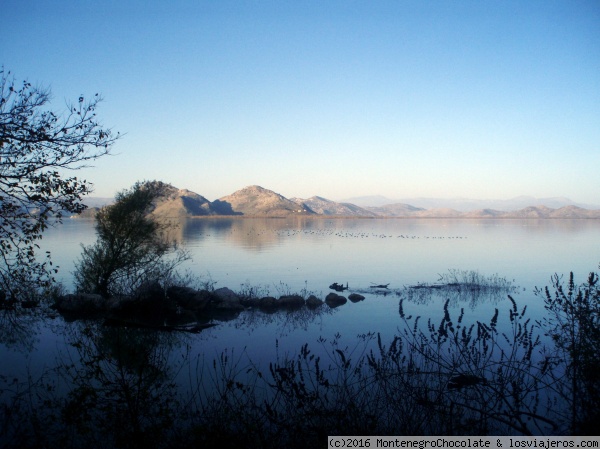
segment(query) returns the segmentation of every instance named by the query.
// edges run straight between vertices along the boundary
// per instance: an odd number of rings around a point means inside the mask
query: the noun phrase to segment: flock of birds
[[[279,237],[295,237],[299,236],[326,237],[333,237],[362,239],[373,238],[385,239],[389,238],[412,239],[436,239],[440,240],[449,239],[467,239],[467,237],[458,235],[454,236],[422,236],[406,234],[399,234],[395,235],[383,233],[355,232],[336,229],[293,229],[289,228],[283,229],[270,229],[266,228],[260,229],[251,228],[249,229],[244,229],[244,233],[249,237],[274,234]],[[207,237],[212,234],[207,233],[203,236]],[[232,229],[231,233],[236,232],[236,229]]]
[[[462,236],[421,236],[405,234],[394,235],[378,233],[358,232],[344,231],[333,229],[310,230],[304,229],[285,229],[276,231],[277,235],[291,237],[300,235],[309,236],[333,236],[345,238],[355,238],[359,239],[372,238],[378,238],[382,239],[389,238],[416,239],[424,238],[425,239],[465,239],[468,237]]]

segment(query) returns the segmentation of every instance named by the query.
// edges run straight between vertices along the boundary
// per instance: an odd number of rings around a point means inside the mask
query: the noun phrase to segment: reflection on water
[[[297,292],[305,286],[317,293],[325,292],[332,282],[348,283],[351,288],[364,289],[375,283],[397,288],[429,280],[449,269],[477,270],[485,274],[498,273],[529,289],[546,282],[554,272],[565,273],[572,271],[586,273],[597,266],[596,256],[600,251],[600,220],[509,220],[395,219],[308,219],[304,218],[274,219],[190,219],[179,222],[173,230],[173,236],[188,249],[192,258],[185,266],[195,275],[209,277],[220,286],[237,289],[243,284],[273,286],[284,283]],[[73,219],[46,233],[41,250],[51,249],[55,263],[60,266],[58,278],[70,288],[74,263],[81,252],[80,243],[89,244],[95,240],[93,221]]]
[[[7,311],[0,311],[0,397],[2,404],[11,404],[0,421],[0,435],[14,437],[22,447],[35,447],[35,442],[18,440],[35,435],[54,438],[66,447],[75,447],[77,438],[89,442],[102,435],[102,428],[115,427],[120,447],[128,447],[127,439],[142,435],[142,442],[159,437],[153,429],[170,429],[172,441],[185,434],[174,430],[181,421],[198,422],[187,412],[192,401],[198,411],[200,389],[190,385],[210,385],[212,360],[221,360],[221,354],[232,349],[252,361],[237,366],[237,373],[253,367],[266,376],[269,364],[280,354],[296,354],[308,343],[312,357],[339,363],[340,359],[335,350],[356,347],[356,337],[379,334],[384,343],[392,341],[402,325],[398,302],[403,299],[404,313],[440,324],[447,313],[456,318],[465,308],[465,322],[488,322],[497,309],[507,311],[513,306],[506,295],[511,294],[534,321],[545,313],[543,301],[533,295],[533,287],[547,285],[552,273],[576,272],[581,278],[598,267],[600,248],[600,220],[449,220],[297,219],[211,219],[182,221],[174,231],[174,237],[189,249],[193,259],[186,267],[199,276],[209,274],[217,286],[275,296],[303,292],[324,299],[333,281],[350,286],[343,294],[362,293],[366,300],[331,309],[325,305],[318,309],[268,314],[258,310],[244,310],[234,320],[214,320],[217,325],[194,335],[105,327],[96,322],[65,323],[61,318],[49,319],[32,314],[18,319]],[[70,220],[62,227],[50,230],[42,242],[42,250],[50,250],[61,269],[60,276],[68,290],[73,263],[81,251],[80,243],[91,244],[95,239],[92,221]],[[419,284],[436,283],[439,275],[451,269],[477,272],[486,278],[495,274],[511,281],[508,289],[408,288]],[[33,428],[32,417],[47,425],[43,433]],[[320,343],[336,341],[333,357]],[[206,361],[209,371],[197,369],[199,359]],[[389,285],[388,289],[371,289],[373,284]],[[210,429],[201,426],[205,436]],[[498,329],[506,324],[499,320]]]

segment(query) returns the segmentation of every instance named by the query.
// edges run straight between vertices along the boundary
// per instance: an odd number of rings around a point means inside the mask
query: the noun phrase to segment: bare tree
[[[71,214],[83,211],[86,207],[81,201],[83,196],[91,192],[91,185],[88,181],[65,175],[68,171],[84,167],[86,163],[109,153],[112,146],[119,137],[98,123],[95,111],[102,99],[97,93],[90,101],[81,96],[75,104],[67,105],[67,110],[61,113],[44,109],[51,97],[48,89],[33,86],[28,80],[17,86],[13,77],[2,68],[0,74],[0,300],[21,301],[31,292],[50,285],[57,270],[53,266],[48,253],[42,261],[36,258],[37,243],[42,237],[42,232],[50,225],[60,222],[65,213]]]

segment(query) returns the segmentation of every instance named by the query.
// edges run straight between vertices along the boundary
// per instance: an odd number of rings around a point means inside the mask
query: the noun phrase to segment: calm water
[[[543,302],[533,294],[534,287],[548,286],[551,274],[575,272],[577,281],[583,282],[590,271],[597,271],[600,260],[600,220],[454,220],[432,219],[195,219],[180,223],[173,235],[189,250],[192,258],[184,268],[219,287],[241,290],[252,287],[265,294],[277,295],[306,290],[323,299],[330,291],[327,287],[334,282],[349,284],[349,290],[344,293],[361,292],[367,300],[318,313],[292,316],[281,314],[275,317],[258,313],[246,313],[236,320],[222,323],[202,333],[196,341],[198,352],[215,353],[226,347],[246,347],[249,354],[256,358],[272,355],[276,338],[281,346],[293,351],[306,342],[313,343],[321,336],[329,339],[337,332],[350,339],[367,332],[379,332],[391,338],[400,325],[398,311],[398,293],[406,286],[424,282],[432,283],[449,270],[474,270],[485,276],[497,275],[510,281],[519,291],[513,294],[520,306],[527,304],[530,315],[539,316],[543,313]],[[92,221],[68,220],[65,224],[48,232],[44,240],[44,249],[50,249],[62,271],[58,279],[70,288],[75,260],[81,252],[80,244],[89,244],[96,240]],[[505,294],[495,298],[480,298],[476,302],[466,300],[453,303],[455,308],[466,307],[472,320],[489,318],[495,307],[508,308]],[[405,306],[408,313],[438,317],[446,298],[433,296],[418,304],[410,303]],[[372,283],[389,284],[390,292],[387,296],[373,294]],[[45,346],[50,338],[47,329],[38,345]]]
[[[191,372],[195,360],[211,361],[226,350],[260,365],[286,354],[295,354],[305,342],[317,353],[327,354],[336,335],[339,347],[361,350],[357,337],[370,332],[381,333],[383,342],[389,342],[403,324],[398,311],[399,299],[405,297],[404,310],[408,313],[440,320],[447,295],[434,293],[410,298],[405,287],[421,283],[435,283],[441,274],[454,270],[476,271],[483,276],[496,275],[510,282],[512,294],[520,307],[527,305],[529,317],[538,318],[544,316],[543,300],[533,294],[534,288],[549,285],[551,275],[575,273],[577,282],[584,282],[589,271],[597,271],[600,260],[600,220],[522,220],[288,219],[207,219],[184,221],[174,231],[174,237],[190,252],[191,258],[183,267],[216,287],[228,287],[234,290],[254,289],[265,295],[310,292],[323,299],[330,291],[327,287],[334,282],[348,284],[349,290],[343,293],[360,292],[366,300],[332,309],[325,305],[316,311],[264,313],[250,310],[231,320],[215,320],[216,325],[197,334],[169,337],[167,360],[175,366],[184,359],[191,360],[191,369],[178,371],[174,378],[182,385],[193,383],[198,371]],[[0,327],[0,379],[34,379],[67,361],[79,363],[84,323],[67,323],[61,317],[40,319],[33,317],[15,327],[4,321]],[[75,219],[47,232],[41,249],[52,251],[54,262],[60,266],[58,280],[71,290],[74,264],[81,251],[81,245],[95,242],[93,222]],[[456,314],[465,308],[465,322],[490,319],[497,307],[503,316],[510,306],[505,292],[493,295],[451,297],[451,313]],[[370,286],[374,284],[389,284],[387,295],[377,294]]]
[[[598,267],[600,256],[600,220],[501,220],[319,219],[212,219],[208,220],[189,220],[180,224],[173,234],[190,252],[192,259],[184,266],[199,276],[214,281],[216,288],[226,286],[236,290],[242,285],[266,286],[274,295],[283,283],[293,291],[306,288],[317,293],[326,293],[331,282],[347,282],[351,289],[365,289],[374,284],[389,283],[392,289],[421,282],[432,282],[449,269],[475,270],[488,275],[496,273],[528,289],[536,285],[545,285],[552,274],[573,271],[582,276]],[[96,241],[92,221],[70,220],[63,225],[48,232],[43,242],[43,249],[50,249],[61,270],[59,278],[68,288],[71,284],[74,261],[81,252],[80,244],[89,244]]]

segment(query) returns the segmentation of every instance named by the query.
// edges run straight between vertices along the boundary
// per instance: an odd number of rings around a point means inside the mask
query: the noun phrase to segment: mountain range
[[[308,199],[296,198],[286,198],[280,194],[256,185],[249,186],[211,202],[201,195],[185,189],[168,186],[165,195],[156,202],[153,213],[157,216],[171,218],[219,216],[270,217],[282,217],[297,216],[316,217],[320,216],[343,217],[387,218],[391,217],[414,218],[600,218],[600,210],[584,208],[564,198],[555,198],[538,201],[536,206],[531,204],[537,199],[530,197],[518,197],[512,200],[491,200],[487,202],[483,200],[446,200],[422,199],[413,202],[417,205],[404,202],[382,203],[382,197],[367,197],[357,198],[361,205],[351,202],[336,202],[316,195]],[[86,202],[92,209],[85,216],[103,204],[100,198],[91,198]],[[428,204],[426,200],[431,203],[447,207],[423,207]],[[508,205],[527,205],[513,209],[508,209]],[[454,201],[456,206],[447,208]],[[372,205],[367,205],[370,198]],[[469,204],[476,207],[469,208]],[[556,206],[551,208],[548,204]]]
[[[535,205],[541,205],[556,209],[566,206],[576,206],[587,209],[600,209],[600,205],[595,205],[576,202],[568,198],[562,197],[554,197],[538,198],[531,196],[519,196],[505,200],[491,199],[447,198],[426,198],[420,197],[396,199],[396,200],[382,196],[376,195],[374,196],[364,196],[345,199],[342,201],[352,203],[362,207],[375,207],[398,203],[410,204],[415,207],[426,209],[449,208],[463,212],[487,208],[496,210],[511,211],[517,210]]]

